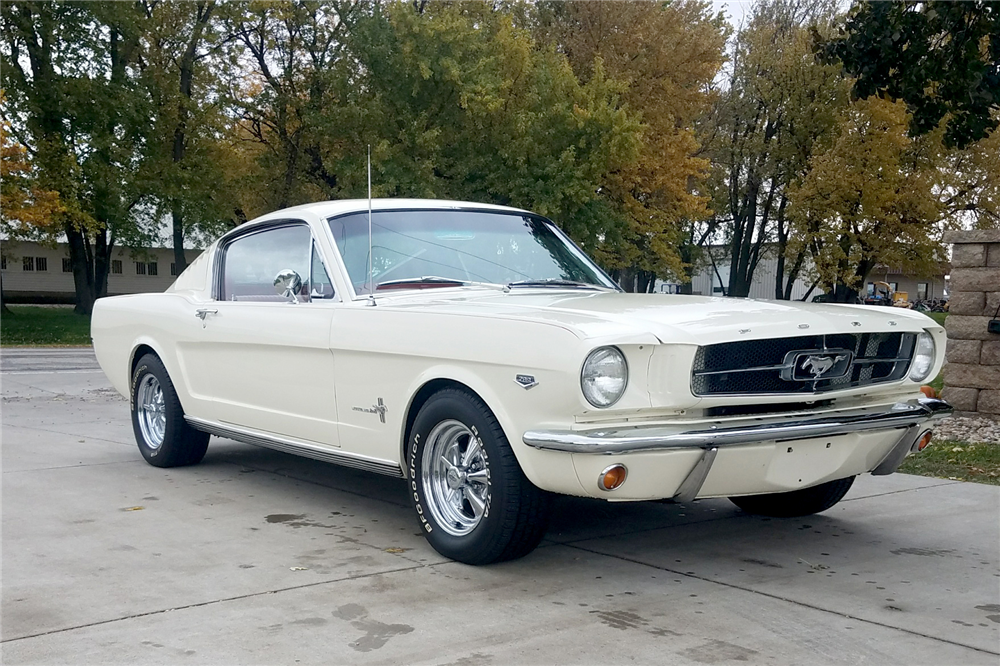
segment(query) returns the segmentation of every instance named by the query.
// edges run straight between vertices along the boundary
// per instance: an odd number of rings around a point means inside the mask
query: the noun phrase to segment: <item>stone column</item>
[[[943,239],[953,245],[949,315],[946,320],[947,346],[943,396],[962,414],[1000,418],[1000,334],[988,333],[987,326],[1000,304],[1000,230],[948,231]]]

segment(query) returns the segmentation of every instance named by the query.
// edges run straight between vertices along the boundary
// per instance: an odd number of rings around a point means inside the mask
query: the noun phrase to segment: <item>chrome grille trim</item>
[[[785,395],[812,395],[903,380],[908,372],[916,340],[916,333],[877,332],[833,334],[730,342],[698,347],[691,375],[691,389],[694,396]],[[792,379],[795,364],[802,354],[831,354],[839,350],[854,354],[845,373],[837,377],[810,379]]]

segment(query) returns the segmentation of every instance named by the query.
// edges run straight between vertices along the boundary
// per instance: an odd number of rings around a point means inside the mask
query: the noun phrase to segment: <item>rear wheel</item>
[[[159,358],[152,354],[146,354],[137,363],[132,380],[131,412],[134,433],[140,451],[147,462],[158,467],[172,467],[196,464],[202,460],[206,452],[210,435],[193,429],[184,419],[183,411],[171,380]]]
[[[737,497],[733,497],[729,499],[741,509],[748,513],[776,517],[792,517],[809,515],[825,511],[839,502],[852,486],[855,477],[851,476],[800,490],[789,492]]]
[[[433,548],[446,557],[469,564],[484,564],[523,557],[537,546],[548,527],[549,497],[525,477],[496,418],[477,396],[461,389],[445,389],[435,394],[423,405],[414,422],[407,451],[411,494],[422,530]]]

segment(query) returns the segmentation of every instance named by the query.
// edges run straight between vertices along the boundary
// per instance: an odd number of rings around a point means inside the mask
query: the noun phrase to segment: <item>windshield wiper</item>
[[[444,286],[463,286],[469,283],[461,280],[436,276],[422,276],[390,280],[377,283],[376,290],[384,288],[398,288],[402,286],[415,285]]]
[[[543,279],[533,279],[511,282],[507,284],[507,288],[522,287],[555,287],[584,289],[603,290],[608,290],[609,288],[599,285],[558,278],[545,278]]]

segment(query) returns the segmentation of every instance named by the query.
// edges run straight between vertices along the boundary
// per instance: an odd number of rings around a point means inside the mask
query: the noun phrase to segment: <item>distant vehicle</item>
[[[405,479],[415,518],[430,544],[446,557],[476,565],[519,557],[533,550],[546,532],[551,492],[625,502],[727,497],[747,512],[778,516],[807,515],[828,509],[842,499],[859,473],[888,474],[930,440],[929,422],[951,413],[949,404],[922,395],[919,387],[942,367],[945,329],[921,313],[857,307],[674,295],[626,294],[548,219],[520,209],[450,201],[376,200],[324,202],[277,211],[231,230],[200,255],[166,292],[103,298],[93,308],[92,335],[97,358],[115,388],[130,399],[133,428],[141,455],[153,466],[171,467],[201,462],[211,434]]]

